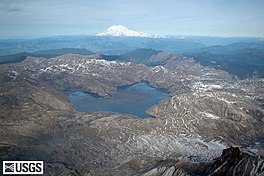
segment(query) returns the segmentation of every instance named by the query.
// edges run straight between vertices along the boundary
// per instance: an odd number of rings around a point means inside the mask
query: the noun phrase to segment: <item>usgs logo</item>
[[[7,174],[11,175],[16,174],[42,174],[44,173],[43,168],[44,170],[44,162],[42,161],[3,161],[3,174]]]

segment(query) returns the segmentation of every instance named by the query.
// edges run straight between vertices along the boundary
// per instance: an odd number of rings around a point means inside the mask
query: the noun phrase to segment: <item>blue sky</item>
[[[143,0],[53,0],[0,0],[0,38],[15,38],[36,37],[60,35],[94,34],[102,31],[112,25],[121,24],[131,29],[152,34],[179,35],[241,36],[253,36],[264,37],[264,0]]]

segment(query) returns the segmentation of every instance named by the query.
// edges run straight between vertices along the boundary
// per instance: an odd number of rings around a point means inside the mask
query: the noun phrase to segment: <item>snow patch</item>
[[[168,73],[168,70],[162,66],[156,66],[152,68],[151,67],[151,71],[152,71],[156,73],[162,71],[165,73]]]
[[[213,140],[207,142],[202,139],[203,138],[195,137],[178,136],[167,134],[161,135],[163,134],[157,135],[146,134],[144,135],[135,136],[132,140],[130,137],[129,142],[125,143],[125,147],[129,148],[133,152],[143,152],[147,154],[154,155],[165,158],[171,155],[178,153],[182,154],[182,156],[196,156],[203,160],[209,160],[221,154],[222,150],[226,148],[226,145],[218,141]]]
[[[219,119],[220,117],[207,112],[202,112],[200,113],[207,117],[213,119]]]
[[[95,34],[98,36],[126,36],[143,37],[151,37],[156,38],[163,37],[158,35],[153,35],[142,32],[138,32],[133,30],[131,30],[126,27],[122,25],[114,25],[110,27],[104,31],[100,33]]]
[[[220,89],[224,88],[220,85],[214,84],[206,84],[202,82],[198,82],[196,83],[192,86],[193,90],[197,91],[195,92],[201,92],[199,93],[210,91],[214,89]]]

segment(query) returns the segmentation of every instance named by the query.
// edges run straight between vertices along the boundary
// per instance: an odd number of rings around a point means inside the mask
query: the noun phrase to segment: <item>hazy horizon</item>
[[[0,39],[30,38],[35,38],[62,35],[92,35],[103,31],[113,25],[123,25],[133,30],[151,34],[166,35],[178,35],[230,37],[264,37],[264,1],[258,0],[242,0],[238,1],[234,0],[230,1],[224,0],[205,0],[201,1],[189,0],[185,1],[181,0],[177,1],[169,0],[165,2],[157,0],[144,2],[137,0],[132,2],[127,0],[87,1],[83,0],[77,1],[68,0],[64,1],[53,1],[49,0],[45,1],[33,0],[22,1],[16,0],[11,1],[5,0],[0,1]]]

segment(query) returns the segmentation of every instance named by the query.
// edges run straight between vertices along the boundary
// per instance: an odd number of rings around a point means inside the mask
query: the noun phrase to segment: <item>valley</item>
[[[132,56],[126,60],[112,56],[110,61],[105,55],[99,54],[90,55],[68,54],[49,58],[35,57],[30,56],[21,62],[1,65],[0,74],[0,105],[1,142],[0,149],[1,159],[26,160],[45,160],[45,171],[51,175],[138,175],[146,173],[162,161],[171,159],[171,162],[165,162],[164,167],[168,168],[179,159],[194,162],[208,162],[213,159],[219,157],[224,149],[230,146],[237,146],[245,148],[256,155],[261,156],[263,149],[258,146],[259,140],[264,134],[263,127],[264,119],[263,104],[264,82],[263,78],[254,77],[241,80],[231,76],[228,72],[199,64],[194,59],[174,52],[157,51],[150,55],[146,54],[143,60],[134,60]],[[121,104],[127,104],[150,96],[145,93],[134,93],[132,89],[134,85],[143,85],[139,82],[145,82],[153,88],[164,90],[168,93],[167,97],[161,97],[158,102],[148,106],[145,113],[152,117],[146,118],[140,114],[132,115],[126,112],[120,113],[111,111],[99,112],[78,109],[72,101],[78,95],[88,92],[101,97],[100,99],[89,100],[85,99],[80,104],[84,106],[95,100],[99,101],[110,101],[109,97],[117,97]],[[129,97],[122,99],[118,94],[120,86],[131,86],[122,90],[129,91]],[[75,92],[69,96],[68,90],[75,90]],[[150,88],[143,87],[149,94]]]
[[[171,0],[167,1],[113,0],[98,1],[84,0],[73,1],[35,0],[0,0],[0,165],[0,175],[88,176],[264,176],[264,15],[264,1],[260,0],[225,1],[215,0]]]

